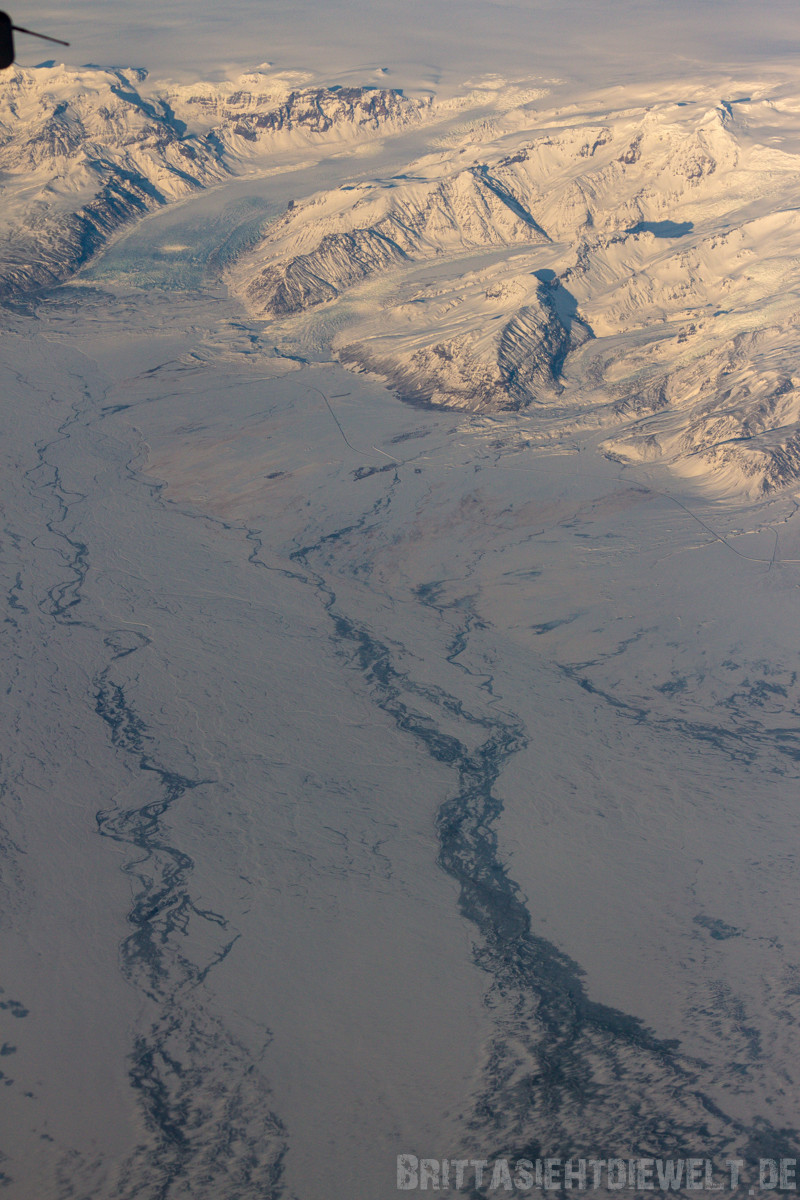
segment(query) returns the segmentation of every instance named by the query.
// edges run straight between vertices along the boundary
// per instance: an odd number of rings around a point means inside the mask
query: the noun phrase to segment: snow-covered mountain
[[[249,161],[280,149],[285,153],[331,134],[346,140],[365,136],[415,120],[425,106],[391,91],[302,87],[302,77],[249,74],[226,86],[181,86],[156,94],[147,89],[145,71],[92,69],[72,70],[56,66],[27,70],[15,68],[4,77],[0,101],[0,162],[4,203],[0,255],[0,298],[9,299],[69,277],[125,224],[153,210],[248,169]]]
[[[614,427],[606,449],[624,461],[664,457],[683,472],[710,477],[717,485],[763,491],[796,477],[800,405],[793,381],[797,371],[793,278],[800,239],[795,203],[799,158],[754,136],[751,124],[769,120],[770,99],[710,104],[704,99],[695,104],[670,101],[606,114],[602,124],[527,106],[484,134],[480,160],[464,166],[467,147],[454,138],[447,149],[410,164],[403,176],[314,197],[285,216],[232,273],[232,284],[255,313],[282,318],[319,305],[347,307],[332,339],[340,360],[378,373],[404,396],[427,402],[488,411],[531,404],[589,409]],[[313,324],[300,325],[300,340],[313,341]]]
[[[351,179],[291,201],[287,210],[225,257],[227,284],[254,316],[273,322],[276,341],[294,354],[329,357],[378,375],[408,400],[485,412],[540,406],[607,429],[605,452],[624,462],[661,460],[718,488],[761,493],[792,481],[800,471],[800,403],[797,392],[795,275],[800,242],[797,145],[785,135],[794,115],[792,96],[760,84],[732,100],[701,86],[692,101],[650,95],[635,103],[614,94],[558,109],[540,87],[494,80],[442,102],[380,88],[324,88],[299,73],[253,72],[229,83],[149,88],[143,72],[50,67],[10,74],[0,99],[0,160],[5,203],[0,296],[8,300],[71,275],[128,222],[232,177],[263,178],[316,156],[354,155]],[[381,169],[369,171],[370,154],[380,157]]]

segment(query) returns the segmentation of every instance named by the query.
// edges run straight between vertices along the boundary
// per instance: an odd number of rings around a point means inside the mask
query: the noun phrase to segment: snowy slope
[[[158,93],[146,88],[146,71],[86,69],[70,71],[62,66],[11,70],[4,79],[0,100],[0,165],[4,206],[0,250],[0,298],[13,299],[32,289],[69,277],[124,225],[158,207],[183,198],[246,169],[249,160],[323,139],[330,133],[346,141],[368,136],[385,124],[390,127],[417,119],[424,105],[385,91],[303,89],[296,78],[247,74],[230,86],[184,86]]]
[[[255,71],[229,82],[149,86],[143,72],[52,69],[13,72],[0,103],[5,235],[0,293],[8,300],[70,275],[131,220],[232,177],[261,180],[305,162],[348,153],[362,166],[327,188],[293,198],[282,216],[254,225],[225,258],[227,284],[254,315],[279,322],[275,333],[291,353],[328,356],[380,376],[408,400],[485,411],[547,405],[608,428],[606,451],[622,462],[660,459],[718,489],[760,494],[791,482],[799,471],[795,340],[795,274],[800,245],[797,148],[791,136],[793,101],[787,85],[754,83],[722,93],[699,84],[692,101],[658,93],[620,98],[618,91],[559,105],[535,84],[488,78],[438,102],[380,88],[322,88],[298,72]],[[370,173],[370,154],[386,165]]]
[[[799,163],[795,153],[746,136],[773,103],[764,98],[711,104],[664,101],[604,114],[603,122],[584,123],[583,113],[551,114],[532,104],[483,133],[479,160],[465,168],[462,157],[479,149],[472,141],[450,137],[447,150],[410,164],[404,174],[349,191],[313,197],[287,215],[231,273],[232,285],[255,313],[281,317],[348,297],[342,318],[328,317],[339,359],[372,370],[409,398],[487,411],[544,403],[593,411],[597,420],[617,427],[607,447],[620,460],[663,457],[680,471],[713,479],[715,487],[765,491],[794,479],[798,471],[794,280],[800,239],[795,203]],[[492,253],[480,264],[474,250],[494,251],[500,242],[515,250],[502,261]],[[504,364],[511,338],[524,369]],[[418,265],[438,262],[434,282]],[[537,248],[526,256],[516,253],[525,242]]]

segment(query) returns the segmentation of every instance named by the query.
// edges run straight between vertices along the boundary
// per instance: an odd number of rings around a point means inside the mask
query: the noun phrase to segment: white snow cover
[[[800,233],[795,206],[799,162],[790,131],[794,104],[788,84],[729,80],[723,92],[696,81],[687,100],[629,89],[557,105],[555,93],[490,77],[458,99],[408,100],[390,89],[318,88],[296,75],[254,71],[227,85],[180,85],[163,94],[138,93],[136,73],[15,70],[0,105],[0,163],[7,168],[6,253],[0,288],[10,298],[74,272],[129,220],[232,177],[262,178],[322,157],[365,152],[372,170],[331,174],[336,186],[291,200],[288,211],[224,248],[228,282],[254,315],[300,319],[280,326],[280,337],[314,355],[333,348],[343,362],[376,372],[409,399],[479,410],[569,403],[612,428],[605,449],[619,461],[667,460],[682,474],[701,477],[718,491],[767,492],[794,479],[800,467],[793,283]]]

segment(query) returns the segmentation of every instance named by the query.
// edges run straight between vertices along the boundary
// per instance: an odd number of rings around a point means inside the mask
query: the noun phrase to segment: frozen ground
[[[688,481],[654,460],[607,457],[609,423],[572,394],[516,412],[477,412],[415,407],[330,359],[339,320],[301,311],[290,329],[244,308],[222,282],[232,257],[244,272],[253,233],[292,200],[383,177],[421,152],[418,133],[359,157],[342,148],[314,167],[295,146],[283,172],[216,183],[213,191],[146,217],[68,283],[6,310],[3,344],[3,557],[8,663],[3,709],[5,943],[0,1023],[7,1118],[5,1173],[13,1200],[244,1200],[281,1195],[306,1200],[394,1196],[396,1154],[491,1158],[502,1154],[778,1157],[795,1151],[800,944],[796,879],[800,683],[794,651],[800,571],[800,517],[791,484],[759,498],[716,487],[711,470]],[[793,111],[786,102],[776,117],[782,154],[793,153]],[[354,315],[385,299],[382,282]]]

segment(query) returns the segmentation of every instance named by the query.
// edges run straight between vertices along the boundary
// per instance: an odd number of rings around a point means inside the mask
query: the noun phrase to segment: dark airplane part
[[[0,70],[10,67],[14,61],[14,53],[13,28],[11,20],[6,13],[0,11]]]
[[[44,35],[19,26],[13,25],[12,27],[15,31],[20,32],[54,43],[65,46],[69,46],[69,42],[48,35]]]
[[[13,31],[19,32],[61,45],[68,46],[68,42],[21,27],[12,24],[10,17],[5,12],[0,12],[0,70],[8,68],[13,64],[15,57]]]

